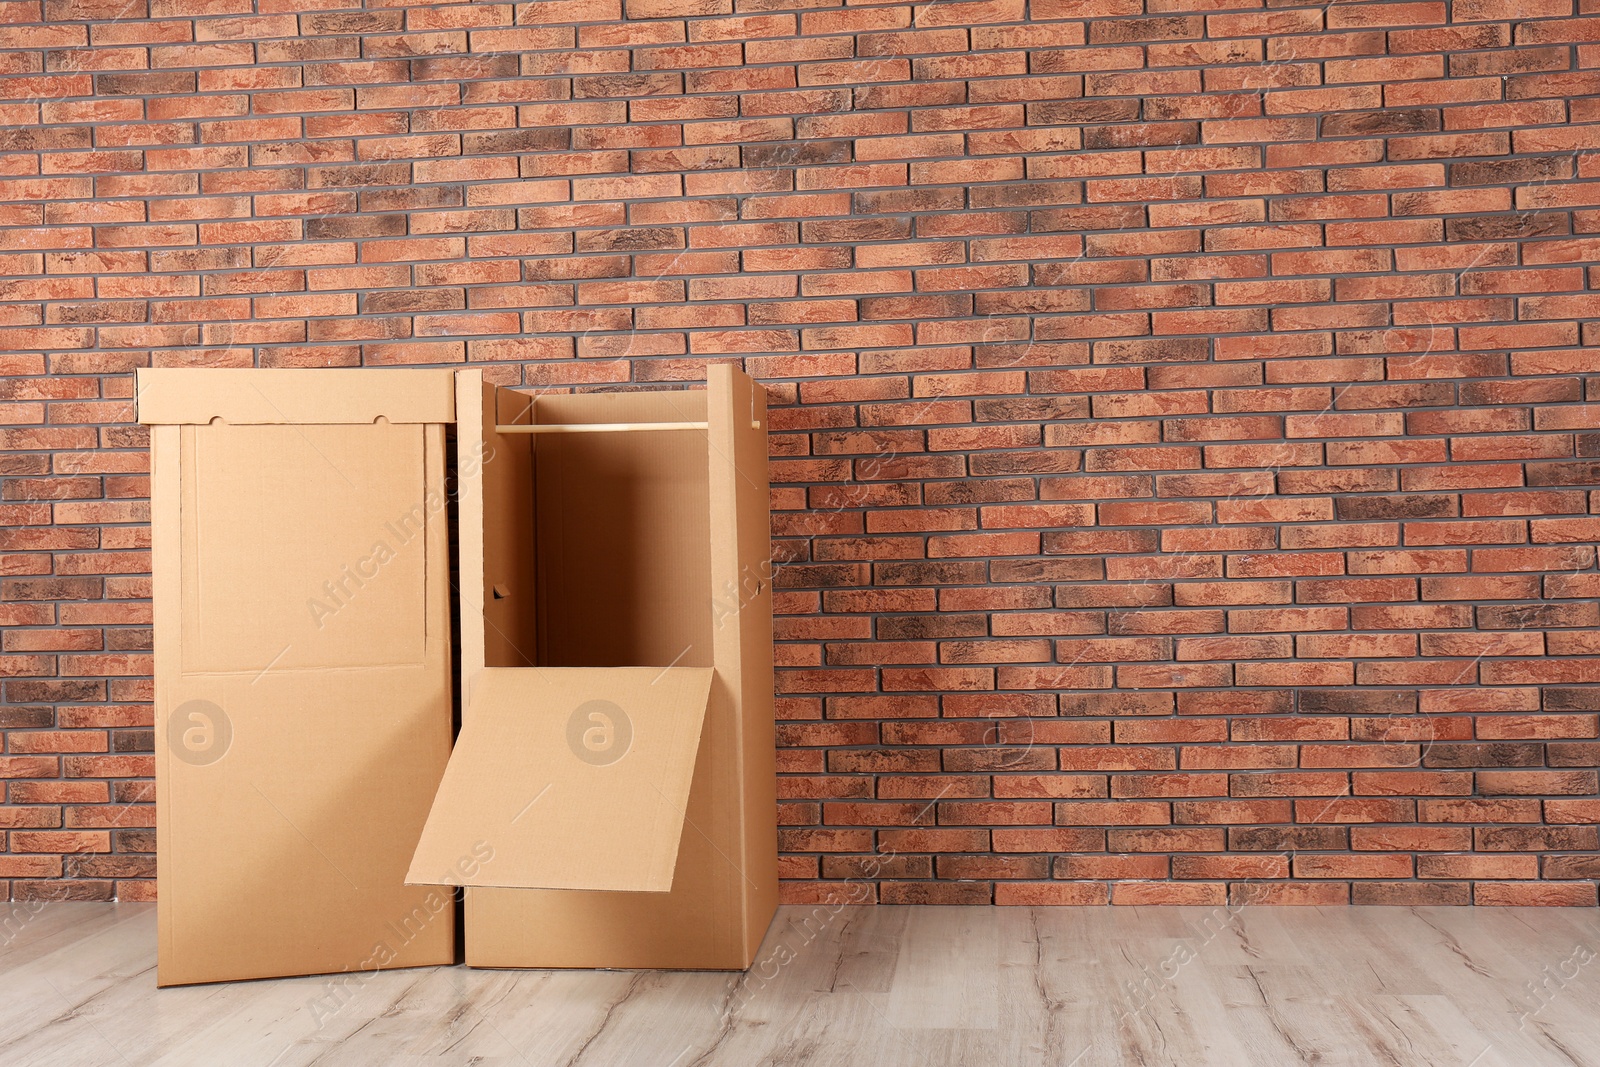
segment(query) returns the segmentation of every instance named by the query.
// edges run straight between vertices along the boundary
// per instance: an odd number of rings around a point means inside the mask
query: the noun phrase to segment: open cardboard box
[[[760,386],[732,367],[712,366],[707,390],[532,396],[486,385],[480,371],[163,369],[139,372],[140,421],[153,424],[160,985],[454,962],[456,885],[465,888],[465,959],[471,966],[745,968],[752,960],[777,906],[766,411]],[[460,635],[460,735],[452,746],[451,618]],[[450,504],[458,511],[459,581],[450,589]]]

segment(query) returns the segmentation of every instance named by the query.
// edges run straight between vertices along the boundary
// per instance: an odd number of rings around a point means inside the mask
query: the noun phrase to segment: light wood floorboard
[[[784,908],[749,973],[484,971],[455,967],[156,990],[154,983],[155,915],[150,904],[0,904],[0,1063],[12,1067],[390,1067],[415,1064],[508,1067],[1172,1067],[1309,1064],[1335,1067],[1600,1067],[1600,911],[1587,909],[1411,908]]]

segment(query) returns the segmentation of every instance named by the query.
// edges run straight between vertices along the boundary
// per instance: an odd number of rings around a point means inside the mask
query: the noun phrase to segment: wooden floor
[[[709,973],[484,971],[455,967],[157,990],[154,986],[155,913],[149,904],[0,905],[0,1065],[388,1066],[397,1064],[662,1067],[837,1065],[852,1067],[1182,1065],[1384,1065],[1388,1067],[1508,1067],[1600,1064],[1600,911],[1571,909],[1365,908],[785,908],[747,976]]]

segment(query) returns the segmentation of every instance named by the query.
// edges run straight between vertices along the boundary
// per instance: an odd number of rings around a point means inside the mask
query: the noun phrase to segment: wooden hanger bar
[[[495,426],[495,432],[502,434],[574,433],[585,432],[632,432],[688,430],[708,430],[709,422],[658,422],[654,423],[603,423],[581,424],[501,424]]]

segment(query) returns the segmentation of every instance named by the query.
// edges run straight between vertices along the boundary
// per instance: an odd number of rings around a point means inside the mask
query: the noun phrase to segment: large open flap
[[[487,668],[471,678],[461,731],[412,860],[406,883],[531,888],[666,892],[670,889],[714,669],[701,667],[537,668]]]

